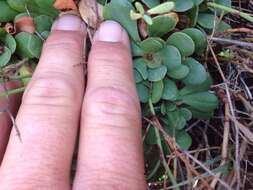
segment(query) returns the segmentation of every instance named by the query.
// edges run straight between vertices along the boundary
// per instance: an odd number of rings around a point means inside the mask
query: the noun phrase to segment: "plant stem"
[[[174,178],[173,174],[170,169],[166,161],[166,158],[163,151],[162,144],[161,136],[158,128],[154,126],[156,138],[157,144],[159,148],[160,154],[161,160],[162,158],[162,163],[169,178],[173,186],[177,186],[177,183],[175,177]],[[149,108],[153,116],[155,117],[156,114],[154,109],[153,104],[151,99],[149,99]],[[181,190],[177,187],[174,189],[179,190]]]
[[[206,4],[209,5],[207,6],[214,8],[220,9],[224,11],[232,14],[236,14],[247,20],[248,20],[248,21],[253,23],[253,18],[250,14],[242,12],[238,10],[228,7],[215,3],[210,2]]]
[[[25,89],[25,87],[21,87],[21,88],[14,89],[1,93],[0,92],[0,97],[4,97],[8,95],[11,95],[20,93],[24,91]]]

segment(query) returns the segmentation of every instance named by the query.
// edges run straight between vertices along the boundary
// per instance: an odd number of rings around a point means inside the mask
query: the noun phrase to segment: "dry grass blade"
[[[97,28],[100,21],[101,19],[102,21],[102,11],[103,7],[94,0],[81,0],[79,3],[79,11],[81,15],[82,18],[85,22],[90,28],[95,29]]]

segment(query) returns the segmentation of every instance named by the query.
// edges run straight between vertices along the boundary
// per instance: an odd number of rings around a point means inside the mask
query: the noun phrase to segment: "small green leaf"
[[[146,64],[144,60],[145,59],[139,58],[137,59],[136,59],[133,61],[134,67],[141,75],[144,80],[146,80],[148,77],[147,65]]]
[[[143,79],[140,73],[135,69],[134,70],[134,74],[135,82],[138,83],[143,81]]]
[[[217,108],[218,104],[218,99],[215,95],[210,93],[211,92],[200,92],[198,93],[192,94],[184,96],[182,98],[183,103],[184,103],[190,106],[194,109],[205,112],[211,112],[215,109]]]
[[[165,79],[164,82],[164,89],[162,98],[166,100],[168,100],[173,101],[177,99],[178,91],[177,87],[175,82],[171,80]]]
[[[142,103],[147,103],[149,98],[149,90],[147,86],[142,83],[138,83],[136,86],[139,98]]]
[[[134,41],[140,41],[140,39],[137,27],[137,22],[131,19],[130,16],[130,11],[134,9],[134,8],[131,3],[127,0],[112,0],[111,2],[105,5],[103,11],[103,15],[106,20],[113,20],[118,22],[127,30],[131,37]]]
[[[188,28],[186,29],[185,29],[181,32],[185,33],[191,37],[194,42],[195,46],[195,52],[202,53],[203,53],[207,46],[207,39],[205,34],[199,30],[195,28]]]
[[[177,23],[177,21],[174,17],[166,15],[161,15],[153,18],[153,24],[147,26],[147,31],[149,35],[149,36],[154,37],[160,37],[169,32],[173,30],[175,27]]]
[[[209,90],[211,85],[212,85],[212,79],[208,72],[207,74],[207,78],[203,83],[196,85],[187,85],[179,91],[179,95],[182,96],[188,95],[191,94],[198,92],[202,92],[207,91]]]
[[[137,13],[133,10],[131,10],[130,13],[130,18],[133,20],[137,20],[142,18],[144,16],[142,14],[138,13]]]
[[[153,22],[152,18],[148,15],[145,14],[143,17],[144,21],[149,25],[152,25],[153,23]]]
[[[180,108],[179,113],[180,111],[180,113],[186,120],[187,121],[191,120],[192,118],[192,113],[189,109],[185,108]]]
[[[228,29],[231,29],[232,27],[230,25],[223,21],[220,21],[216,26],[216,32],[223,32]]]
[[[145,11],[143,5],[139,2],[135,2],[135,6],[137,11],[143,15]]]
[[[152,87],[151,98],[153,104],[154,102],[154,104],[160,101],[161,98],[163,93],[164,85],[162,80],[155,82],[152,83]]]
[[[174,2],[175,2],[175,8],[176,12],[184,12],[192,8],[194,5],[192,0],[170,0]]]
[[[207,112],[200,111],[192,108],[189,108],[189,109],[192,113],[194,118],[203,119],[210,119],[213,115],[214,114],[213,111]]]
[[[34,18],[34,22],[36,27],[36,31],[41,34],[42,32],[46,31],[50,31],[51,27],[53,23],[53,19],[50,17],[46,15],[39,15],[41,16],[37,16]]]
[[[175,32],[168,38],[167,43],[174,46],[180,51],[181,55],[185,56],[189,56],[193,54],[195,49],[195,45],[191,37],[186,34],[182,32]]]
[[[179,67],[180,65],[181,67],[181,61],[182,63],[181,59],[182,61],[181,55],[178,49],[174,46],[173,46],[166,44],[162,51],[161,50],[161,55],[163,63],[166,65],[169,71]]]
[[[42,46],[42,40],[38,37],[36,35],[25,32],[19,32],[15,37],[17,44],[17,54],[18,54],[22,57],[35,58],[39,58],[41,52]]]
[[[0,1],[0,22],[8,22],[13,20],[18,13],[9,6],[6,1]]]
[[[177,109],[177,105],[174,103],[169,102],[171,103],[166,103],[166,111],[168,112],[175,111]]]
[[[13,36],[4,31],[2,35],[0,35],[0,42],[1,42],[10,49],[12,54],[15,52],[16,48],[16,42]]]
[[[185,119],[180,113],[178,110],[174,110],[176,111],[169,112],[168,115],[168,123],[171,128],[178,130],[180,130],[184,128],[186,124],[186,120]]]
[[[7,65],[11,58],[12,53],[10,49],[6,47],[4,47],[3,53],[0,53],[0,68],[6,65]]]
[[[143,51],[147,53],[154,53],[159,51],[163,48],[165,43],[164,43],[162,39],[157,37],[152,37],[148,38],[144,40],[140,43],[140,46]]]
[[[197,85],[203,83],[207,78],[207,74],[205,69],[199,62],[192,58],[187,58],[183,63],[189,67],[190,71],[189,73],[184,80],[183,79],[184,84],[189,85]]]
[[[148,80],[151,81],[155,82],[158,81],[162,80],[165,76],[167,72],[167,67],[163,65],[159,67],[154,69],[149,69],[148,72]]]
[[[154,14],[162,14],[167,13],[171,11],[175,8],[175,3],[173,2],[165,2],[163,3],[162,3],[158,5],[157,6],[152,8],[147,11],[147,13],[151,15]]]
[[[184,78],[188,75],[189,71],[189,67],[185,65],[180,65],[180,66],[172,70],[169,70],[167,74],[169,76],[174,79],[178,79],[179,80]]]
[[[191,136],[185,131],[183,130],[177,133],[176,134],[176,141],[178,145],[179,145],[181,149],[186,150],[188,150],[190,147],[192,143],[192,139]]]
[[[209,29],[213,29],[214,27],[214,21],[218,19],[215,16],[215,15],[207,13],[200,13],[198,17],[198,19],[197,23],[204,28]]]

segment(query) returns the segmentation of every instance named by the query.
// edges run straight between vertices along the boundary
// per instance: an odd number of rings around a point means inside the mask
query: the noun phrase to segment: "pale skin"
[[[83,54],[84,42],[87,34],[85,25],[78,17],[66,15],[57,20],[54,24],[50,35],[43,48],[41,58],[32,79],[23,95],[22,102],[19,108],[19,95],[11,96],[11,110],[14,115],[17,110],[16,123],[22,135],[22,143],[17,136],[15,129],[11,127],[12,123],[7,114],[0,114],[0,184],[1,190],[69,190],[118,189],[123,190],[127,189],[136,190],[146,189],[144,173],[143,153],[141,139],[141,114],[139,102],[135,86],[132,70],[131,54],[128,36],[124,29],[118,24],[112,21],[107,21],[102,24],[95,35],[88,61],[88,74],[87,81],[84,80]],[[73,183],[70,177],[74,148],[78,142],[78,154],[76,174]],[[0,98],[0,106],[4,106],[7,99]],[[17,84],[9,83],[8,88],[13,88]]]

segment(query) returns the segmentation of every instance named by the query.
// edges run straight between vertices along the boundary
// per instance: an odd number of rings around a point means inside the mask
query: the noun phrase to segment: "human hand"
[[[84,70],[82,63],[84,55],[84,43],[86,36],[86,27],[78,17],[68,15],[60,18],[54,24],[50,35],[44,46],[41,58],[32,79],[25,92],[16,119],[16,123],[21,133],[22,141],[21,143],[13,128],[9,138],[7,128],[11,124],[6,115],[0,115],[0,190],[27,190],[44,189],[49,190],[110,189],[125,189],[138,190],[145,189],[144,169],[141,140],[141,125],[140,108],[133,77],[129,40],[126,32],[120,25],[112,21],[107,21],[101,25],[95,35],[88,61],[88,77],[87,86],[85,91]],[[77,167],[74,181],[72,187],[70,178],[72,157],[78,133],[79,125],[80,127]],[[14,113],[18,103],[18,96],[13,96],[11,108]],[[2,99],[0,105],[4,105],[6,101]],[[8,145],[4,155],[4,150],[8,140]]]

